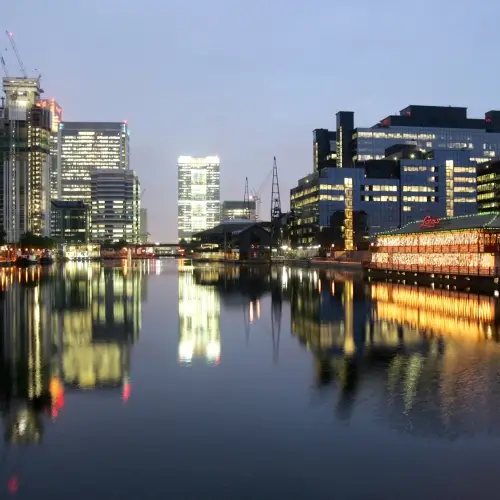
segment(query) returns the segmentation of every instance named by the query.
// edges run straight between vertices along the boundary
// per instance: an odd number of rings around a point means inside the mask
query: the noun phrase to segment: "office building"
[[[178,161],[178,236],[179,240],[189,241],[194,234],[216,226],[220,221],[220,159],[216,156],[211,156],[200,158],[196,158],[189,156],[179,156]]]
[[[500,161],[497,157],[496,159],[479,164],[477,168],[477,199],[478,211],[479,213],[495,211],[500,211]]]
[[[111,169],[91,169],[91,241],[99,243],[117,242],[123,239],[128,243],[139,243],[140,205],[140,186],[138,177],[133,170]]]
[[[241,219],[247,219],[255,221],[256,219],[256,204],[255,200],[249,200],[248,204],[243,201],[222,201],[221,218],[221,223],[228,220]]]
[[[146,208],[140,208],[140,243],[144,244],[148,243],[149,238],[148,225],[148,213]]]
[[[468,118],[467,113],[467,108],[447,106],[419,106],[411,105],[401,110],[399,115],[392,115],[385,118],[370,128],[357,128],[351,127],[353,120],[348,116],[345,124],[342,120],[346,112],[340,112],[337,116],[342,118],[337,124],[337,138],[339,134],[339,127],[343,127],[343,131],[352,129],[352,133],[347,139],[344,132],[344,143],[342,147],[349,151],[346,162],[354,163],[374,159],[384,158],[386,149],[397,144],[412,145],[421,150],[454,149],[468,151],[470,161],[476,163],[487,161],[497,156],[500,149],[500,111],[486,111],[484,118]],[[355,114],[349,113],[353,119]]]
[[[50,112],[39,105],[41,89],[39,79],[7,77],[3,79],[3,88],[6,97],[0,110],[0,226],[5,231],[8,242],[17,242],[24,233],[31,232],[37,235],[48,236],[50,229],[50,144],[51,122]]]
[[[425,216],[444,217],[472,214],[477,212],[476,193],[476,167],[470,160],[466,151],[454,150],[431,151],[427,153],[411,149],[399,151],[396,147],[388,150],[385,159],[357,163],[357,168],[329,168],[320,173],[313,173],[299,181],[299,185],[291,190],[291,208],[296,216],[291,228],[292,240],[299,245],[312,245],[320,232],[330,226],[332,214],[342,210],[346,215],[345,226],[348,230],[352,225],[351,216],[353,211],[366,212],[368,219],[369,232],[373,234],[401,226],[413,221],[422,220]]]
[[[317,129],[313,131],[313,158],[314,172],[319,171],[325,169],[323,168],[335,167],[337,158],[336,153],[337,148],[336,141],[336,132],[325,129]]]
[[[427,215],[434,217],[449,217],[476,213],[476,165],[497,154],[500,149],[500,112],[489,111],[482,120],[468,118],[464,108],[421,106],[408,106],[399,115],[386,118],[370,129],[354,128],[354,114],[350,112],[337,113],[336,149],[333,153],[333,133],[322,132],[323,147],[319,149],[318,130],[313,132],[313,147],[314,157],[313,172],[299,181],[298,186],[291,190],[291,208],[296,216],[291,228],[291,241],[298,245],[312,245],[322,230],[329,227],[332,213],[344,210],[347,228],[350,224],[351,210],[367,213],[370,234],[401,226],[412,221],[423,219]],[[336,157],[335,165],[324,163]],[[331,147],[328,151],[327,138]]]
[[[52,200],[51,205],[51,238],[62,243],[86,243],[88,240],[88,236],[90,217],[90,213],[89,206],[81,201],[74,201]]]
[[[61,187],[60,198],[69,201],[81,200],[86,203],[90,203],[91,192],[90,179],[92,169],[104,169],[129,170],[129,130],[126,122],[64,122],[59,124],[59,129],[57,142],[58,146],[58,165]]]
[[[62,109],[55,100],[53,97],[49,99],[42,99],[38,102],[41,107],[50,111],[51,115],[51,130],[49,142],[50,142],[50,197],[52,201],[60,198],[60,177],[58,171],[58,161],[57,163],[58,145],[57,147],[59,125],[63,119],[63,113]]]

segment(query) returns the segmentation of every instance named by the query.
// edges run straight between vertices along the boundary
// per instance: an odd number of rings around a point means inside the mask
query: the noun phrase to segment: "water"
[[[0,446],[0,498],[103,499],[355,499],[359,498],[412,499],[470,498],[495,494],[500,482],[496,468],[500,431],[498,299],[491,297],[387,284],[365,284],[358,275],[306,269],[277,269],[270,277],[264,269],[212,268],[178,268],[175,261],[103,268],[93,265],[69,265],[61,270],[0,271],[1,356],[0,403],[3,442]]]

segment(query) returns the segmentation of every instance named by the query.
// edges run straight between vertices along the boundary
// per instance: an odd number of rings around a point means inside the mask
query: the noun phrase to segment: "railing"
[[[439,266],[417,265],[401,265],[369,262],[366,267],[370,269],[374,269],[410,272],[432,274],[442,274],[468,276],[483,276],[500,277],[500,268],[496,267],[490,268],[483,268],[463,266]]]

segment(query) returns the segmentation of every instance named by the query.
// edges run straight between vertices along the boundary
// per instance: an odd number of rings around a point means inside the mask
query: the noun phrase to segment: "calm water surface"
[[[68,500],[131,499],[217,500],[276,499],[462,499],[497,495],[500,485],[497,463],[500,440],[500,354],[498,323],[498,298],[399,285],[364,283],[358,276],[322,270],[276,269],[271,275],[260,269],[178,267],[177,261],[115,266],[69,265],[61,269],[0,271],[0,345],[1,349],[0,406],[2,432],[0,448],[0,498]]]

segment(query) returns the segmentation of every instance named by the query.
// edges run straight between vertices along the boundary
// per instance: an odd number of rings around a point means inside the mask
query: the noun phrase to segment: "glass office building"
[[[140,186],[139,179],[133,170],[102,169],[93,169],[91,173],[91,241],[100,243],[115,242],[123,240],[129,243],[140,243]]]
[[[126,122],[64,122],[59,124],[58,142],[58,166],[60,177],[60,196],[62,200],[73,201],[81,200],[86,203],[90,203],[91,192],[90,177],[92,169],[114,169],[129,170],[129,130]]]
[[[386,118],[371,128],[354,128],[354,114],[350,112],[337,113],[336,143],[329,141],[329,152],[326,142],[333,137],[333,132],[325,133],[325,158],[336,160],[334,165],[328,164],[321,168],[316,160],[318,148],[318,130],[313,132],[313,173],[300,180],[297,187],[292,189],[290,205],[295,214],[291,229],[291,238],[297,245],[312,245],[316,240],[318,233],[329,225],[334,212],[345,210],[348,218],[350,203],[353,211],[366,211],[371,235],[427,217],[449,217],[477,213],[477,165],[500,152],[500,111],[487,112],[484,119],[467,118],[466,108],[422,106],[410,106],[397,115]],[[352,179],[352,189],[348,189],[348,184]],[[346,227],[351,223],[346,219]]]
[[[55,100],[53,97],[49,99],[42,99],[38,102],[41,108],[50,110],[51,116],[50,152],[50,199],[55,200],[60,198],[60,177],[58,171],[58,157],[57,159],[58,151],[58,137],[59,125],[63,119],[63,113],[62,109]]]
[[[189,156],[179,156],[178,161],[178,240],[190,241],[192,235],[216,226],[220,221],[220,159],[216,156],[197,158]]]

